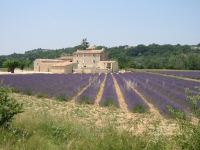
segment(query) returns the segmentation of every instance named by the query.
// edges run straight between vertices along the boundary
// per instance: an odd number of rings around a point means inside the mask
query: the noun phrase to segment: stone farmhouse
[[[116,72],[118,69],[118,63],[115,61],[109,61],[108,58],[108,54],[104,49],[98,50],[97,51],[96,46],[91,46],[84,50],[78,50],[72,54],[74,56],[62,57],[58,59],[36,59],[34,62],[34,71],[37,72],[43,72],[62,73],[75,73],[73,72],[80,73],[107,73]]]

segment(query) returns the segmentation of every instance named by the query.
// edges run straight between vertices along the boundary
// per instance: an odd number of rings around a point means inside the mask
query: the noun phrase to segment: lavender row
[[[188,107],[192,107],[191,106],[184,93],[184,88],[180,87],[176,87],[174,84],[170,86],[170,84],[165,85],[165,84],[164,80],[163,82],[159,82],[159,78],[158,76],[155,81],[155,78],[153,81],[151,78],[147,80],[149,81],[143,82],[145,81],[143,78],[143,81],[140,75],[140,78],[138,80],[140,81],[151,89],[165,96],[171,100],[181,105],[186,109],[188,109]],[[176,88],[173,88],[174,87]]]
[[[105,83],[104,88],[101,99],[99,103],[99,105],[104,106],[108,106],[106,105],[112,104],[116,106],[117,107],[119,107],[119,103],[118,98],[114,84],[114,82],[111,74],[109,72],[106,77],[106,79]]]
[[[71,86],[78,85],[84,80],[88,80],[88,79],[90,76],[90,74],[86,75],[87,74],[74,74],[74,77],[68,78],[64,78],[66,79],[61,81],[63,82],[52,85],[54,86],[47,87],[44,89],[42,91],[49,94],[52,97],[56,97],[54,96],[59,94],[57,93],[64,93],[62,92],[68,88],[68,87],[70,88]]]
[[[194,87],[196,86],[200,86],[200,82],[193,81],[189,80],[180,79],[172,77],[164,76],[155,74],[147,73],[135,73],[133,74],[131,73],[128,74],[135,78],[143,82],[143,83],[147,83],[148,85],[153,87],[153,83],[157,84],[162,85],[163,88],[167,88],[171,89],[172,93],[174,91],[179,93],[185,95],[185,88],[189,88],[191,90],[195,93],[196,92],[197,94],[198,90]]]
[[[149,79],[153,80],[155,82],[159,82],[163,84],[165,85],[163,86],[171,86],[170,88],[176,87],[174,88],[179,88],[179,92],[180,91],[184,92],[184,89],[187,87],[194,91],[196,91],[198,90],[193,87],[198,86],[200,85],[200,82],[199,82],[188,80],[181,79],[167,76],[157,75],[159,74],[143,73],[138,73],[140,77],[144,78],[144,80]]]
[[[156,71],[156,73],[170,75],[172,75],[184,77],[198,79],[200,79],[200,71]]]
[[[142,81],[137,79],[131,74],[125,73],[120,75],[127,80],[131,80],[133,82],[136,89],[151,103],[157,108],[162,115],[167,116],[171,115],[169,111],[168,110],[167,106],[170,106],[175,109],[181,110],[186,113],[189,111],[183,107],[183,106],[163,95],[157,91],[154,90],[149,87],[146,83],[147,82],[142,82]],[[140,75],[142,74],[138,74],[136,75]],[[136,76],[135,74],[134,76]]]
[[[86,76],[88,77],[91,75],[81,74],[32,74],[30,75],[2,75],[0,76],[0,80],[3,80],[3,84],[5,85],[9,85],[19,90],[21,91],[19,92],[23,92],[28,90],[33,92],[36,94],[42,92],[48,93],[51,96],[55,95],[56,93],[61,91],[67,87],[68,86],[70,86],[76,83],[77,85],[80,79],[81,80],[85,78]]]
[[[102,82],[105,77],[105,74],[100,74],[88,87],[77,97],[75,101],[78,102],[83,102],[91,104],[95,104],[94,103],[96,99],[97,94],[100,88],[100,86]]]
[[[81,92],[81,89],[88,85],[92,80],[94,80],[95,77],[96,79],[97,74],[85,74],[84,77],[83,77],[78,80],[77,80],[76,84],[72,84],[69,86],[60,91],[53,95],[53,97],[57,97],[57,96],[62,94],[66,95],[68,99],[70,99],[76,95],[80,90]]]
[[[132,88],[133,83],[129,80],[127,80],[127,81],[123,79],[120,75],[116,74],[114,74],[114,76],[118,84],[123,95],[125,101],[129,110],[132,110],[137,107],[140,106],[146,109],[147,111],[149,108],[149,107],[138,93],[135,92]]]
[[[10,85],[10,86],[18,89],[23,92],[23,91],[27,90],[31,90],[37,93],[38,92],[42,91],[44,88],[53,86],[53,85],[57,84],[62,85],[60,84],[65,84],[66,79],[70,79],[75,76],[73,76],[69,74],[65,75],[49,74],[33,74],[29,75],[8,75],[0,76],[0,80],[4,80],[3,83],[5,85]]]

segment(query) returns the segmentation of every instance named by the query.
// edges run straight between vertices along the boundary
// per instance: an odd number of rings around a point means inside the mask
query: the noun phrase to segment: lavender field
[[[35,96],[39,95],[41,93],[45,93],[52,99],[56,99],[57,96],[61,95],[65,95],[68,99],[72,101],[79,102],[85,98],[87,99],[87,103],[93,104],[95,103],[101,106],[107,99],[111,99],[116,107],[120,108],[120,101],[122,101],[127,105],[127,110],[131,111],[138,107],[138,106],[148,111],[150,110],[149,104],[151,104],[164,116],[169,116],[169,112],[167,106],[170,106],[175,109],[180,110],[186,113],[190,111],[191,104],[190,104],[185,95],[185,88],[189,88],[194,93],[200,92],[194,87],[200,86],[200,82],[196,81],[187,80],[154,74],[142,72],[133,73],[127,72],[129,73],[109,74],[30,74],[4,75],[0,75],[0,79],[3,85],[8,85],[23,94],[29,91],[29,94]],[[123,98],[119,99],[117,94],[114,79],[119,86]],[[100,91],[100,87],[104,87],[101,93]],[[98,95],[101,98],[97,99]]]
[[[170,75],[178,76],[183,77],[195,79],[200,79],[200,71],[156,71],[156,73]]]

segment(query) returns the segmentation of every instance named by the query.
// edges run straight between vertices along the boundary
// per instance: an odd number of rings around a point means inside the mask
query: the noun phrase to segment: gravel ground
[[[38,73],[42,73],[45,74],[43,73],[49,74],[53,74],[50,72],[36,72],[32,70],[27,70],[29,71],[25,70],[22,70],[24,71],[17,69],[15,69],[14,73],[8,72],[6,72],[0,71],[0,74],[13,74],[11,75],[18,74],[31,74]]]

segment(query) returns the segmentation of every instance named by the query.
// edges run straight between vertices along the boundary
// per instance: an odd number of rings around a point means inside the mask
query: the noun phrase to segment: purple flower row
[[[84,98],[88,98],[88,103],[93,104],[95,102],[97,94],[100,88],[100,86],[105,76],[105,74],[100,74],[88,87],[77,97],[75,101],[78,102],[83,98],[86,97]]]
[[[135,92],[132,88],[134,83],[133,83],[129,80],[125,80],[124,81],[123,76],[122,76],[118,74],[114,74],[115,79],[116,79],[122,93],[125,101],[129,110],[133,109],[135,107],[139,106],[143,106],[144,108],[149,109],[149,107],[145,102],[140,95]]]
[[[114,103],[115,106],[119,107],[119,103],[118,98],[114,84],[113,78],[111,74],[112,73],[108,73],[106,77],[106,79],[105,83],[104,88],[101,99],[99,103],[99,105],[105,105],[103,104],[107,102],[105,101],[110,101],[111,99],[112,103]]]
[[[170,99],[166,96],[161,93],[158,89],[159,88],[154,89],[147,84],[149,84],[149,80],[142,80],[142,74],[147,74],[145,73],[126,73],[122,75],[126,80],[130,80],[137,83],[137,86],[135,88],[150,102],[159,110],[159,112],[165,116],[171,115],[168,110],[167,107],[168,106],[170,106],[175,109],[181,110],[186,113],[188,112],[188,110],[180,104],[171,99]],[[157,80],[157,78],[154,79]]]
[[[67,96],[69,100],[70,99],[76,94],[84,87],[89,84],[90,80],[90,78],[94,78],[97,74],[84,74],[84,75],[77,79],[75,80],[77,81],[72,83],[74,84],[69,84],[68,86],[64,87],[59,91],[58,90],[55,94],[54,93],[52,97],[55,97],[61,94],[63,94]]]
[[[92,77],[92,74],[32,74],[30,75],[1,75],[0,78],[2,81],[4,85],[10,85],[10,86],[19,90],[23,93],[23,92],[28,90],[32,91],[36,95],[41,92],[44,92],[48,94],[52,97],[56,95],[56,94],[65,90],[66,90],[67,87],[72,88],[73,86],[77,86],[80,84],[78,83],[83,83],[86,79],[87,83],[89,82],[89,78]],[[81,88],[81,87],[82,86],[78,87]]]
[[[157,73],[162,74],[172,75],[184,77],[198,79],[200,79],[200,71],[156,71]]]

